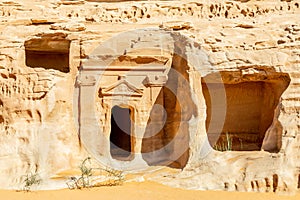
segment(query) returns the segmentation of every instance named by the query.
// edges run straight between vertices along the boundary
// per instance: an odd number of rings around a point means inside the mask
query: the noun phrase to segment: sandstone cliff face
[[[26,173],[37,172],[43,177],[46,188],[50,188],[51,178],[61,171],[76,168],[82,159],[91,154],[100,164],[107,163],[124,170],[138,166],[143,169],[153,164],[184,169],[175,178],[157,177],[158,181],[174,186],[195,189],[219,189],[245,191],[293,192],[299,187],[300,161],[300,106],[299,102],[300,66],[300,1],[159,1],[110,3],[95,1],[19,1],[0,1],[0,141],[0,187],[5,188],[18,188]],[[115,105],[128,110],[131,122],[127,124],[134,135],[129,138],[124,135],[123,140],[113,139],[122,150],[130,151],[131,157],[122,161],[110,146],[112,109]],[[229,137],[231,145],[225,148]],[[89,126],[96,123],[96,127]]]

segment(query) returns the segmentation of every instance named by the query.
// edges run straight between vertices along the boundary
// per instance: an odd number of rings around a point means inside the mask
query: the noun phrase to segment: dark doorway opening
[[[131,110],[128,108],[123,108],[118,106],[114,106],[112,109],[111,116],[111,123],[110,144],[110,151],[111,155],[114,159],[127,161],[132,159],[131,156],[132,147],[131,146]]]

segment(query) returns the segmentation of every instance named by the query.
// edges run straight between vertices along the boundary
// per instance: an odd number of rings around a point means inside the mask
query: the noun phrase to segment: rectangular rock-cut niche
[[[281,75],[276,76],[255,79],[255,78],[244,80],[240,77],[239,81],[227,79],[225,78],[226,74],[222,74],[221,79],[226,81],[220,82],[215,82],[208,79],[210,78],[202,78],[202,87],[207,109],[206,128],[210,144],[215,150],[224,151],[252,151],[261,150],[266,132],[272,124],[274,119],[274,112],[280,100],[282,94],[289,84],[289,78]],[[278,138],[278,133],[271,131],[271,136],[267,137],[272,143],[281,145],[281,134]],[[277,145],[275,149],[269,150],[273,152],[278,152],[282,146]],[[222,90],[224,94],[223,104],[219,101]],[[223,117],[219,116],[223,113]]]
[[[66,39],[67,35],[62,33],[56,33],[54,34],[44,34],[32,39],[25,41],[25,53],[26,65],[29,67],[37,68],[39,67],[47,69],[52,69],[67,73],[71,70],[69,66],[70,64],[69,58],[70,52],[70,46],[71,40]]]

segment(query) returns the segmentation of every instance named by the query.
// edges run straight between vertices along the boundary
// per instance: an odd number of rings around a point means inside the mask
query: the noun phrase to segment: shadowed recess
[[[154,104],[160,105],[165,109],[165,113],[155,109],[152,109],[150,113],[150,117],[148,121],[142,144],[143,159],[150,165],[166,165],[175,168],[184,168],[189,158],[189,131],[190,133],[189,121],[193,115],[196,115],[196,106],[193,101],[191,95],[191,89],[189,85],[189,75],[187,72],[189,68],[186,60],[175,53],[172,62],[172,69],[168,75],[168,80],[165,86],[161,90]]]
[[[57,33],[58,34],[47,34],[40,37],[35,38],[25,41],[25,47],[26,65],[29,67],[36,68],[40,67],[41,68],[58,70],[62,72],[68,73],[70,71],[69,66],[70,40],[66,39],[66,35]]]
[[[289,83],[289,77],[279,77],[263,81],[241,81],[237,83],[226,82],[225,84],[219,83],[205,82],[205,79],[202,79],[202,86],[207,108],[207,112],[206,127],[209,140],[211,145],[215,150],[224,151],[232,150],[237,151],[253,151],[261,149],[267,131],[273,123],[275,110],[280,101],[280,97],[287,87]],[[213,118],[212,111],[212,100],[217,94],[221,87],[225,87],[226,97],[226,117],[221,135],[216,132],[215,128],[219,122]],[[281,136],[272,131],[270,136],[268,137],[268,141],[274,144],[271,149],[264,149],[271,152],[278,152],[281,147]],[[218,112],[218,108],[213,112]]]
[[[123,160],[130,160],[129,156],[131,155],[131,150],[132,152],[131,145],[131,110],[128,108],[123,108],[118,106],[114,106],[112,109],[111,119],[111,123],[110,144],[110,151],[111,155],[114,159]]]

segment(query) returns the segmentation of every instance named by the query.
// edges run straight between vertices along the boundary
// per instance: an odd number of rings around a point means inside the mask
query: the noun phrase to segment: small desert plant
[[[25,174],[24,184],[25,184],[23,188],[24,191],[30,191],[32,186],[35,185],[39,185],[41,183],[41,179],[39,175],[36,173],[30,173],[26,175]]]
[[[81,176],[78,180],[82,186],[83,188],[90,187],[90,178],[93,174],[92,172],[93,168],[89,167],[87,162],[89,162],[89,164],[91,164],[90,162],[91,158],[89,157],[87,157],[87,158],[83,160],[83,161],[79,167],[79,168],[81,172]]]
[[[230,136],[228,132],[226,132],[227,147],[227,151],[231,151],[232,149],[232,142],[233,140]]]
[[[216,144],[214,145],[214,149],[218,150],[219,151],[231,151],[232,149],[232,145],[233,139],[227,131],[226,134],[226,139],[225,143],[224,140],[222,143]]]
[[[240,150],[243,150],[243,144],[242,139],[239,139],[240,143]]]
[[[90,161],[91,159],[92,158],[88,157],[87,158],[83,160],[79,167],[81,174],[79,178],[73,177],[71,177],[67,184],[69,188],[69,189],[73,189],[78,188],[76,189],[86,188],[91,186],[90,183],[90,177],[93,175],[92,170],[94,169],[89,166],[88,167],[88,162],[90,165]]]
[[[104,170],[107,173],[109,178],[108,182],[104,184],[99,184],[102,185],[113,186],[122,185],[125,180],[125,177],[122,171],[113,169],[111,168],[101,169],[100,167],[100,170]]]
[[[102,186],[112,186],[121,185],[124,181],[124,176],[122,171],[117,170],[109,168],[93,168],[89,166],[91,163],[91,159],[92,158],[88,157],[87,158],[83,160],[79,167],[81,174],[79,178],[73,177],[69,178],[71,179],[65,184],[67,184],[69,189],[79,189],[91,187]],[[101,183],[93,185],[90,180],[95,170],[99,170],[101,172],[99,173],[104,172],[106,173],[108,177],[108,181],[104,182],[106,183]]]

